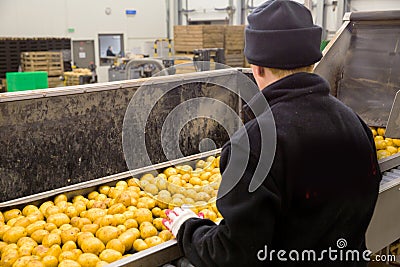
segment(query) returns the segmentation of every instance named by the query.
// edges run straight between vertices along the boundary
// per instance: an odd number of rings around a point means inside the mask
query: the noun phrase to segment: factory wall
[[[400,1],[398,0],[378,0],[380,1],[372,0],[350,0],[352,1],[348,1],[350,6],[350,10],[353,11],[358,11],[377,10],[375,11],[382,10],[400,10]]]
[[[125,52],[133,52],[140,53],[145,49],[144,44],[159,38],[163,38],[167,37],[166,15],[166,1],[162,0],[148,0],[144,1],[134,0],[121,0],[117,1],[107,0],[56,0],[1,0],[0,5],[0,37],[68,37],[74,40],[95,40],[95,46],[96,64],[98,67],[99,82],[108,81],[108,67],[99,67],[99,53],[98,34],[104,34],[115,33],[124,35],[124,40]],[[126,15],[126,9],[137,11],[136,15]],[[107,7],[111,14],[106,14]]]

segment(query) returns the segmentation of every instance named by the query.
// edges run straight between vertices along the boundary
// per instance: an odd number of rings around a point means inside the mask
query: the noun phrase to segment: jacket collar
[[[243,107],[243,113],[244,121],[246,122],[253,119],[267,110],[266,101],[268,102],[269,108],[279,102],[286,101],[303,95],[312,94],[318,94],[329,95],[329,83],[323,78],[315,74],[302,72],[300,73],[296,73],[285,77],[271,84],[260,91],[245,105]]]

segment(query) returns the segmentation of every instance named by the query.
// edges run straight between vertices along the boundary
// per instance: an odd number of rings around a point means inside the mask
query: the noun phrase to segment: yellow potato
[[[124,223],[126,220],[126,218],[124,214],[118,213],[111,216],[115,217],[114,218],[114,226],[121,225],[119,224],[124,224]]]
[[[101,261],[97,262],[98,263],[94,266],[96,267],[100,267],[107,266],[109,263],[105,261]]]
[[[157,218],[153,220],[153,224],[155,228],[159,231],[166,230],[165,226],[162,223],[163,218]]]
[[[146,222],[148,221],[144,222],[141,224],[140,224],[139,229],[140,231],[145,227],[152,226],[154,225],[150,222]]]
[[[89,193],[87,198],[90,200],[94,200],[99,194],[99,192],[95,191],[91,191],[93,192]]]
[[[60,261],[58,262],[61,262],[65,260],[72,260],[77,261],[78,257],[71,251],[63,251],[59,256],[58,260]]]
[[[22,212],[18,209],[10,209],[12,210],[5,211],[3,214],[4,218],[4,222],[8,222],[10,220],[14,218],[16,218],[22,215]]]
[[[61,239],[60,235],[52,233],[51,233],[43,237],[42,243],[43,245],[50,248],[53,244],[61,245]]]
[[[62,243],[66,243],[68,241],[72,241],[76,242],[77,240],[77,236],[80,231],[78,228],[74,227],[70,228],[72,229],[65,230],[61,232],[61,239]]]
[[[36,222],[29,224],[31,225],[26,226],[26,230],[28,235],[30,235],[37,230],[41,229],[45,229],[44,228],[46,224],[46,222],[44,221],[36,221]]]
[[[107,211],[103,209],[98,208],[94,208],[87,211],[86,219],[87,218],[92,222],[93,222],[98,218],[105,216],[107,213]]]
[[[78,259],[78,263],[83,267],[92,267],[96,266],[97,263],[101,261],[100,260],[97,255],[90,253],[84,253],[80,255]]]
[[[28,205],[23,208],[22,213],[25,216],[27,216],[34,213],[40,212],[38,207],[37,207],[34,205]],[[0,220],[1,222],[1,218]]]
[[[58,265],[58,259],[55,257],[50,255],[46,255],[48,256],[43,257],[42,262],[43,263],[45,267],[57,267]]]
[[[132,202],[131,201],[132,195],[130,191],[126,190],[126,191],[121,192],[115,200],[116,203],[120,203],[124,205],[126,208],[126,206],[130,206]]]
[[[45,214],[44,214],[46,218],[47,218],[52,215],[54,214],[61,213],[63,212],[61,208],[57,206],[50,206],[45,210]]]
[[[39,229],[35,231],[31,234],[31,238],[39,244],[41,244],[45,236],[49,235],[49,232],[47,230],[41,229]]]
[[[90,237],[83,240],[80,246],[83,252],[86,253],[92,253],[96,255],[99,255],[105,248],[105,246],[103,242],[99,239],[95,237]]]
[[[152,222],[153,218],[152,216],[152,212],[148,209],[142,208],[138,208],[134,213],[134,218],[138,223],[139,225],[145,221]]]
[[[158,235],[163,241],[167,241],[173,238],[172,233],[168,230],[162,230]]]
[[[88,199],[81,195],[78,195],[74,197],[73,198],[72,202],[74,203],[80,201],[84,202],[86,204],[88,201]]]
[[[151,236],[153,237],[149,237],[144,240],[145,242],[148,246],[148,247],[152,247],[160,244],[164,242],[163,239],[158,236]]]
[[[77,262],[73,260],[64,260],[60,262],[58,266],[59,267],[81,267],[81,265]]]
[[[44,218],[43,214],[39,211],[32,213],[25,217],[32,223],[39,221],[43,221],[44,219]]]
[[[118,238],[119,234],[120,234],[118,228],[117,228],[113,226],[106,226],[99,228],[96,233],[96,237],[101,240],[104,244],[106,244],[112,239]]]
[[[9,229],[4,233],[2,238],[4,242],[9,243],[17,243],[20,238],[28,236],[27,235],[27,233],[24,227],[20,226],[14,226]]]
[[[142,228],[140,232],[141,232],[141,238],[144,239],[157,235],[157,233],[158,233],[156,228],[155,227],[151,225],[152,226],[146,226]]]
[[[18,251],[15,249],[10,249],[3,253],[2,253],[1,257],[0,266],[9,267],[10,267],[17,261],[18,257]]]
[[[44,225],[44,229],[50,232],[54,230],[55,229],[57,229],[57,226],[53,223],[47,223]]]
[[[141,251],[147,249],[148,247],[147,243],[144,240],[140,239],[136,239],[133,244],[133,248],[137,251]]]
[[[129,228],[131,229],[127,229],[126,232],[132,232],[134,234],[135,238],[136,239],[140,237],[140,233],[139,229],[135,228]]]
[[[57,258],[58,258],[61,253],[62,253],[62,250],[60,246],[61,245],[55,244],[51,246],[47,252],[47,255],[53,256]]]
[[[95,234],[97,230],[98,230],[100,226],[97,224],[85,224],[87,225],[83,225],[82,229],[81,227],[81,232],[92,232],[90,233]]]
[[[80,212],[78,210],[75,206],[68,206],[65,212],[66,215],[70,218],[76,217],[78,216]]]
[[[47,218],[47,220],[48,223],[53,223],[58,227],[59,227],[64,224],[68,224],[70,223],[70,219],[66,214],[62,213],[60,213],[51,215]]]
[[[118,251],[116,251],[112,249],[106,249],[102,251],[99,256],[100,260],[108,262],[113,262],[118,260],[122,258],[122,254]]]
[[[30,245],[23,245],[18,248],[18,252],[20,257],[23,256],[31,256],[32,252],[34,248],[34,246]]]
[[[64,194],[61,194],[57,195],[54,199],[54,203],[57,204],[59,202],[63,201],[67,201],[68,199],[66,195]]]
[[[38,259],[32,259],[28,262],[27,267],[45,267],[43,263]]]
[[[113,239],[109,241],[106,246],[106,249],[112,249],[116,251],[118,251],[123,255],[125,252],[125,246],[123,242],[119,239]]]
[[[40,205],[39,209],[42,214],[45,214],[46,209],[50,206],[54,206],[54,203],[51,201],[48,201],[44,202],[44,203]]]
[[[101,227],[106,226],[115,226],[116,224],[115,219],[113,215],[108,214],[103,217],[97,219],[99,219],[98,225]],[[97,223],[97,221],[94,222]]]
[[[108,210],[107,214],[111,214],[112,215],[117,214],[121,214],[125,212],[126,210],[126,208],[124,204],[120,203],[115,203],[117,204],[112,205]]]
[[[82,253],[83,255],[83,251],[80,249],[74,249],[70,251],[75,255],[75,257],[77,260]]]
[[[176,169],[172,167],[168,167],[163,173],[168,177],[172,175],[174,175],[178,174],[177,170]]]
[[[128,229],[123,225],[118,225],[117,228],[119,230],[119,234],[120,234],[126,231]]]
[[[33,255],[40,256],[38,257],[42,258],[47,255],[47,253],[49,250],[49,248],[42,245],[39,245],[33,249],[32,254]]]
[[[34,247],[36,247],[38,245],[37,242],[30,237],[23,237],[19,239],[17,243],[17,246],[20,247],[24,245],[30,245]]]
[[[131,228],[137,228],[138,226],[138,224],[136,220],[134,219],[127,219],[124,223],[123,225],[128,229]]]
[[[73,204],[73,205],[78,213],[79,215],[84,211],[86,211],[86,204],[82,201],[78,201],[74,203]]]
[[[382,128],[380,126],[377,130],[377,134],[380,136],[385,136],[385,128]]]
[[[137,239],[137,235],[130,231],[125,231],[127,232],[122,233],[118,238],[124,246],[126,251],[129,251],[132,247],[133,242]]]
[[[33,259],[31,255],[20,255],[20,258],[17,259],[12,266],[13,267],[25,267],[27,266],[29,261]]]
[[[17,221],[18,220],[21,218],[23,218],[23,216],[21,215],[15,218],[10,219],[7,223],[7,225],[11,226],[15,226],[14,225]]]
[[[7,252],[5,251],[12,250],[18,250],[18,246],[15,244],[8,244],[6,243],[5,247],[4,244],[0,252],[2,253],[0,254],[3,254]]]
[[[110,190],[110,186],[104,185],[99,187],[99,192],[102,194],[108,195],[108,194]]]
[[[205,219],[210,219],[208,220],[215,221],[217,218],[217,214],[213,211],[209,209],[204,209],[199,212],[202,213],[203,213]]]
[[[82,242],[86,239],[90,238],[91,237],[95,237],[93,236],[95,235],[90,232],[81,232],[78,234],[77,243],[80,248],[82,246]]]
[[[77,248],[77,246],[75,242],[73,241],[67,241],[67,242],[63,244],[62,249],[62,251],[72,251],[72,250]]]
[[[81,229],[82,229],[84,225],[91,224],[92,224],[92,221],[90,219],[86,218],[79,218],[75,224],[74,226],[72,223],[73,226],[78,228]]]
[[[6,242],[0,241],[0,257],[2,252],[2,251],[8,244]]]

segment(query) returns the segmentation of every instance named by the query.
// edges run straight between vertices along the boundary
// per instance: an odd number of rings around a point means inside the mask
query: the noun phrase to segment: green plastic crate
[[[10,72],[6,73],[7,89],[8,92],[22,91],[27,90],[41,89],[48,88],[48,76],[47,72],[41,71],[35,72]]]

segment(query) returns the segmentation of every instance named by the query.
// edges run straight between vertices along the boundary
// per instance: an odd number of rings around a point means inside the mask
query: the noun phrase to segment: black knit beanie
[[[257,7],[248,17],[249,24],[245,30],[245,47],[244,52],[247,59],[250,64],[266,67],[282,69],[292,69],[307,66],[317,62],[321,59],[322,55],[320,51],[321,35],[322,31],[321,27],[313,24],[312,16],[309,10],[301,4],[290,0],[270,0]]]

